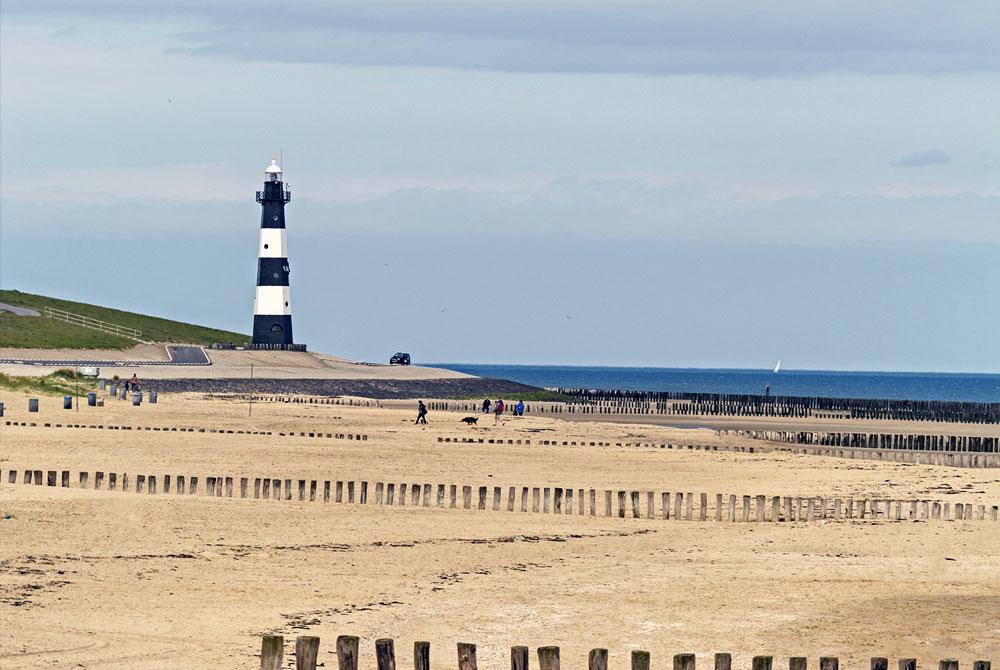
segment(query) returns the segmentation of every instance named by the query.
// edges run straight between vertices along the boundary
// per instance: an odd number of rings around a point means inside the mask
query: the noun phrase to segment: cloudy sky
[[[0,36],[0,285],[246,331],[251,325],[259,215],[254,195],[273,150],[280,150],[294,198],[287,212],[296,338],[319,350],[375,361],[405,349],[418,361],[655,365],[690,367],[771,367],[780,356],[786,368],[1000,371],[1000,5],[992,1],[766,2],[252,2],[33,1],[2,3]]]

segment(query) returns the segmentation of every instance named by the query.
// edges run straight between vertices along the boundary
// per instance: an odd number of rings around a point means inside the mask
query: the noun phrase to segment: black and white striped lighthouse
[[[285,204],[291,200],[291,193],[283,184],[282,171],[274,158],[265,171],[266,177],[263,191],[257,191],[256,199],[262,206],[261,228],[253,329],[253,344],[288,345],[293,344],[289,280],[289,268],[284,211]]]

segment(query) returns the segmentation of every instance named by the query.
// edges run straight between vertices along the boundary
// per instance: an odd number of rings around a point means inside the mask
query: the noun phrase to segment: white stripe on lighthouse
[[[255,308],[254,315],[291,315],[290,300],[290,289],[286,286],[256,286]]]
[[[274,228],[261,228],[259,257],[264,258],[287,258],[287,253],[286,230]]]

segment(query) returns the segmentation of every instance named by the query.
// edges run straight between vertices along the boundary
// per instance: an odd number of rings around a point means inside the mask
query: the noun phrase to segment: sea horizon
[[[661,391],[748,394],[763,394],[766,386],[771,395],[935,401],[1000,402],[1000,373],[839,370],[782,369],[778,372],[763,368],[690,368],[639,366],[602,366],[454,363],[420,363],[428,367],[444,368],[479,376],[502,378],[544,388],[591,388],[607,390]]]

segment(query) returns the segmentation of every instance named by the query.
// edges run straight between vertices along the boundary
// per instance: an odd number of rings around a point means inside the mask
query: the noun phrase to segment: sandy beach
[[[256,667],[261,633],[321,636],[320,661],[331,667],[335,636],[351,633],[362,637],[362,665],[371,666],[375,638],[396,637],[398,663],[408,666],[413,639],[431,640],[434,663],[453,658],[455,641],[475,641],[483,667],[503,667],[511,645],[559,644],[565,663],[583,663],[590,648],[607,647],[612,667],[625,667],[630,649],[648,649],[658,665],[674,653],[730,651],[739,667],[753,655],[837,655],[851,667],[873,655],[917,656],[923,666],[943,658],[996,658],[1000,649],[1000,532],[990,522],[856,520],[769,524],[617,519],[314,502],[138,495],[134,493],[14,485],[0,484],[0,511],[14,518],[0,522],[0,603],[6,635],[0,645],[2,667]],[[982,504],[1000,502],[1000,480],[995,471],[855,461],[813,456],[578,446],[538,446],[538,441],[668,441],[724,444],[735,440],[712,432],[616,422],[570,422],[550,417],[511,418],[495,428],[491,416],[472,429],[459,421],[464,413],[431,412],[429,426],[415,426],[413,408],[263,403],[247,403],[168,393],[154,406],[112,401],[102,408],[63,411],[59,399],[45,398],[35,427],[1,426],[0,467],[292,478],[707,491],[746,494],[927,498]],[[76,423],[219,427],[255,431],[322,431],[368,435],[365,441],[209,433],[126,432],[42,427],[41,422],[71,422]],[[438,443],[439,435],[532,440],[528,445]],[[11,395],[8,416],[26,417],[26,397]]]

